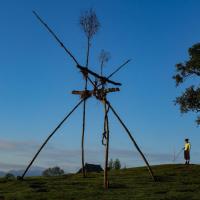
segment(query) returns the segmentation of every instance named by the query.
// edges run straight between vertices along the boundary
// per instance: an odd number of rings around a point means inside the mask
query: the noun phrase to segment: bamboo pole
[[[156,181],[155,177],[151,168],[146,158],[141,150],[137,144],[135,140],[131,134],[129,130],[121,119],[117,113],[111,105],[110,102],[106,101],[106,102],[108,106],[112,111],[113,113],[117,118],[126,131],[131,140],[140,154],[146,164],[146,165],[153,180]]]
[[[39,154],[44,147],[50,139],[56,132],[61,126],[70,116],[78,107],[84,100],[83,98],[66,116],[58,125],[47,138],[36,153],[32,160],[31,160],[29,164],[20,178],[23,179],[29,169]]]

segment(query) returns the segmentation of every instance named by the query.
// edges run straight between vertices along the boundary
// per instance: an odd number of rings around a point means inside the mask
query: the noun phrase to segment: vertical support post
[[[105,140],[106,138],[105,149],[105,158],[104,173],[104,188],[107,189],[108,189],[109,185],[108,176],[108,165],[109,149],[109,128],[108,113],[108,108],[106,102],[107,101],[102,102],[104,103],[104,115],[105,113],[104,120],[104,131],[106,136]]]
[[[84,178],[86,177],[85,162],[84,157],[85,159],[84,143],[85,133],[85,129],[86,113],[86,98],[83,103],[83,117],[82,132],[81,146],[82,154],[82,174]],[[86,61],[86,68],[88,68],[89,61],[90,47],[90,39],[88,36],[87,41],[87,46]],[[84,89],[86,92],[88,85],[88,74],[86,74],[85,77],[85,85]]]
[[[117,118],[126,131],[131,140],[140,154],[144,161],[146,165],[153,180],[156,181],[155,177],[154,176],[153,172],[146,158],[137,144],[135,140],[131,134],[129,130],[123,122],[119,116],[111,105],[107,100],[106,102],[107,104],[112,111],[113,113]]]
[[[86,100],[84,100],[83,105],[83,117],[82,132],[81,147],[82,153],[81,151],[82,158],[81,156],[82,160],[81,160],[82,162],[82,174],[85,179],[86,175],[85,167],[84,154],[84,144],[85,130],[85,116],[86,104]]]

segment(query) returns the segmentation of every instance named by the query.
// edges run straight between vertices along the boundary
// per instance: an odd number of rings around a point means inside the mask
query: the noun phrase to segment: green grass
[[[65,175],[61,177],[35,177],[27,178],[23,181],[0,179],[0,200],[4,199],[7,200],[200,200],[200,165],[194,165],[186,166],[184,165],[162,165],[158,166],[154,166],[153,170],[158,179],[158,182],[153,182],[146,168],[142,167],[109,172],[110,184],[109,190],[105,190],[103,187],[103,173],[98,174],[94,173],[88,174],[88,178],[82,178],[81,175]]]

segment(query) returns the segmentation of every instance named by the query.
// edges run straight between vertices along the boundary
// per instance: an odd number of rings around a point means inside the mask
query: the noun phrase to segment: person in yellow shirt
[[[185,139],[185,144],[183,150],[184,148],[184,152],[185,164],[189,164],[190,162],[190,152],[191,146],[188,138]]]

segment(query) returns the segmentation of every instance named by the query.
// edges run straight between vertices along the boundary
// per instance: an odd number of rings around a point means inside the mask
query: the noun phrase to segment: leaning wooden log
[[[61,126],[71,115],[79,106],[85,99],[82,99],[67,115],[58,125],[47,138],[41,146],[33,158],[30,162],[29,164],[23,173],[21,177],[17,178],[21,180],[22,180],[28,171],[29,169],[32,165],[35,160],[41,151],[50,139],[57,131]]]
[[[43,19],[34,11],[33,12],[33,13],[36,17],[44,26],[51,34],[56,40],[65,51],[73,60],[77,65],[79,65],[77,60],[73,55],[66,47],[63,43],[53,31],[47,24],[48,23],[45,23]]]
[[[144,161],[146,165],[153,180],[156,181],[156,179],[150,166],[146,158],[136,142],[129,130],[124,123],[117,113],[111,105],[110,102],[106,101],[106,102],[108,106],[112,111],[113,113],[117,118],[126,131],[131,140],[140,154]]]
[[[113,72],[108,76],[107,75],[108,80],[110,78],[120,70],[127,64],[132,60],[130,59],[128,60],[121,65]]]
[[[101,84],[109,83],[114,85],[118,85],[120,86],[123,84],[116,82],[115,82],[107,78],[108,77],[101,76],[91,70],[88,69],[88,68],[78,65],[77,64],[77,68],[81,69],[80,70],[84,75],[85,77],[85,74],[88,74],[86,73],[90,74],[96,78],[97,78],[103,83]]]

